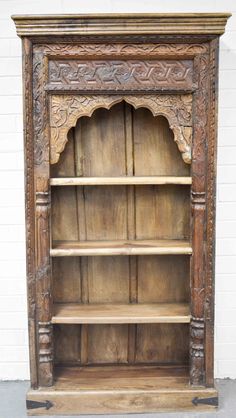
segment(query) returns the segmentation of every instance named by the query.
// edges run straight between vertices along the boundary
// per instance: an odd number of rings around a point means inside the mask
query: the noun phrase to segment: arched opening
[[[165,116],[158,116],[154,117],[150,110],[143,108],[135,109],[130,104],[123,102],[113,105],[109,110],[102,108],[96,109],[90,117],[84,116],[78,119],[75,127],[71,128],[68,134],[69,141],[61,155],[58,163],[52,166],[52,175],[56,177],[71,176],[123,176],[127,175],[144,176],[160,175],[173,176],[188,176],[190,171],[190,166],[184,163],[180,152],[174,140],[174,135]],[[74,165],[70,164],[74,159]]]

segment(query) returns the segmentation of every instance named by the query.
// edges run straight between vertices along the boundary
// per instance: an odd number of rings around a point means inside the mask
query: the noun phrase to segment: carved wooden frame
[[[109,109],[115,104],[123,100],[130,104],[136,109],[142,107],[146,107],[152,112],[153,116],[157,116],[161,115],[166,117],[174,134],[174,139],[182,155],[183,160],[190,165],[191,161],[192,127],[192,96],[190,95],[147,95],[90,95],[57,95],[51,97],[50,112],[50,125],[51,129],[50,144],[50,160],[51,164],[55,164],[59,159],[60,154],[64,149],[68,139],[67,135],[70,128],[75,126],[78,119],[83,116],[91,116],[94,111],[100,107]]]
[[[39,219],[44,219],[45,230],[49,232],[50,200],[49,175],[49,160],[50,128],[53,138],[57,129],[51,121],[49,126],[47,80],[48,62],[50,56],[65,57],[81,54],[92,56],[106,56],[111,53],[117,57],[136,56],[143,60],[149,54],[157,57],[187,57],[194,60],[194,78],[199,87],[193,94],[193,107],[194,117],[192,148],[192,213],[194,254],[192,258],[192,271],[191,278],[192,302],[191,311],[192,315],[190,357],[191,369],[190,376],[191,384],[213,386],[213,339],[214,303],[213,290],[215,197],[216,113],[217,108],[216,91],[218,36],[206,43],[191,44],[188,39],[181,35],[182,43],[159,44],[150,44],[150,37],[139,36],[140,44],[132,44],[132,39],[125,45],[121,36],[119,44],[83,44],[79,38],[77,44],[32,44],[28,38],[23,40],[24,56],[25,121],[26,167],[26,204],[28,279],[31,378],[32,387],[49,386],[53,383],[51,330],[50,326],[51,316],[50,308],[51,296],[50,259],[49,254],[50,238],[48,232],[43,236],[37,227]],[[126,95],[133,105],[137,98],[136,93],[122,92],[122,95],[113,97],[112,102],[123,100]],[[42,253],[42,258],[35,257],[34,249],[40,246]],[[65,40],[69,42],[68,35]]]

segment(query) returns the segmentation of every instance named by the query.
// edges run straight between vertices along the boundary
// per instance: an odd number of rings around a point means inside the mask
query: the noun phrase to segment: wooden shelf
[[[192,254],[192,249],[190,244],[188,241],[178,240],[154,240],[120,241],[85,241],[81,242],[73,241],[56,241],[53,243],[53,247],[50,251],[50,255],[54,257],[65,256],[90,256],[101,255],[130,255],[167,254]]]
[[[187,365],[173,366],[143,365],[121,365],[92,366],[76,367],[55,367],[55,383],[59,390],[73,390],[77,389],[82,390],[108,390],[112,388],[119,390],[133,390],[137,389],[144,390],[148,387],[153,390],[159,388],[168,388],[174,380],[177,386],[189,385],[189,368]],[[113,379],[115,375],[117,379]]]
[[[52,323],[57,324],[120,324],[143,323],[190,323],[190,316],[189,305],[184,303],[175,303],[167,304],[163,303],[155,304],[80,304],[70,303],[68,304],[55,304],[52,319]]]
[[[78,186],[101,185],[166,185],[170,184],[183,185],[192,185],[192,178],[188,176],[189,177],[164,176],[146,176],[140,177],[132,176],[128,177],[84,177],[50,178],[50,186]]]

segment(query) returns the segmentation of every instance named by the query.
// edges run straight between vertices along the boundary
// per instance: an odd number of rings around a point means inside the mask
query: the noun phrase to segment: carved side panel
[[[193,385],[201,385],[205,383],[205,314],[204,310],[205,292],[206,260],[206,183],[207,161],[206,155],[207,149],[207,135],[208,121],[207,117],[209,63],[209,59],[208,55],[201,55],[195,58],[196,72],[199,78],[199,88],[195,94],[193,107],[194,117],[194,130],[193,145],[192,168],[192,237],[193,253],[191,267],[191,311],[192,317],[190,335],[190,380]]]
[[[49,60],[49,84],[48,88],[52,90],[65,90],[72,89],[96,91],[123,90],[139,90],[143,91],[163,89],[191,89],[193,86],[193,61],[191,60],[132,60],[109,60],[72,60]]]
[[[141,96],[129,95],[88,95],[84,96],[62,95],[51,96],[50,117],[51,134],[50,139],[50,160],[52,165],[59,160],[60,153],[63,151],[68,140],[67,135],[70,128],[76,125],[78,118],[85,116],[90,116],[97,108],[102,107],[108,109],[115,104],[123,100],[132,105],[136,108],[141,107],[146,107],[152,112],[154,116],[161,115],[166,117],[174,134],[174,138],[185,162],[190,164],[191,160],[192,124],[192,97],[190,94],[182,95],[145,95]]]
[[[24,76],[23,80],[24,90],[24,142],[25,164],[25,199],[26,237],[27,273],[28,312],[29,345],[30,361],[30,377],[32,388],[36,388],[38,383],[37,368],[37,347],[36,324],[36,303],[35,280],[35,228],[34,205],[34,169],[33,118],[33,103],[32,80],[33,71],[32,64],[32,47],[31,43],[28,39],[24,39],[22,43],[23,55],[23,72]]]
[[[206,283],[205,287],[206,291],[205,300],[205,310],[206,330],[205,334],[206,344],[206,384],[212,386],[214,382],[214,289],[215,257],[215,209],[216,187],[216,174],[217,134],[217,121],[218,99],[218,93],[217,89],[218,81],[218,65],[219,43],[219,39],[217,38],[210,43],[210,74],[209,97],[209,113],[208,136],[208,160],[207,164],[208,168],[207,173],[207,247],[206,274]]]

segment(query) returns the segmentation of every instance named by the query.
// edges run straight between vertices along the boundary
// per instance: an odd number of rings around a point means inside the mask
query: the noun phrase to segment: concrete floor
[[[133,414],[125,415],[108,415],[103,418],[116,418],[120,417],[139,418],[196,418],[200,417],[209,418],[236,418],[236,380],[225,379],[216,381],[216,385],[219,391],[220,399],[220,406],[217,412],[205,413],[177,413],[147,414],[131,415]],[[29,386],[28,382],[0,382],[0,418],[26,418],[27,416],[25,408],[25,395]],[[81,414],[80,418],[96,418],[96,416],[82,416]],[[60,416],[60,418],[71,418],[68,416]],[[51,415],[50,418],[54,418]]]

